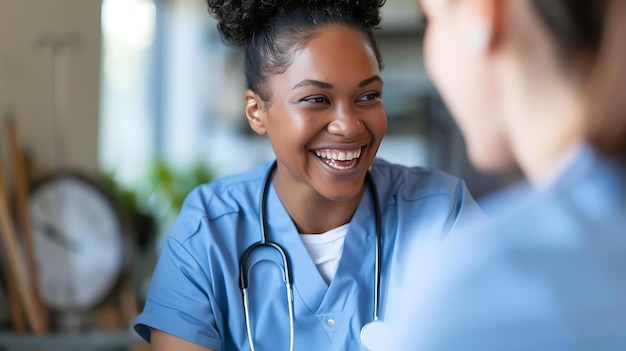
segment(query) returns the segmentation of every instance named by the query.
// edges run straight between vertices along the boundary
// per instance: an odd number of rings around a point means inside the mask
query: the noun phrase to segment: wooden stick
[[[31,278],[33,285],[33,291],[35,298],[36,307],[39,311],[45,332],[50,331],[48,312],[42,298],[38,269],[35,257],[34,248],[28,212],[28,187],[29,177],[26,171],[24,157],[18,139],[17,129],[13,118],[6,118],[5,125],[8,136],[9,146],[11,156],[17,213],[26,260],[28,264],[28,272]]]
[[[9,267],[9,263],[6,258],[9,253],[0,252],[0,258],[2,261],[3,268],[7,289],[7,295],[11,310],[11,318],[14,332],[23,333],[27,330],[25,318],[22,308],[22,305],[17,288],[14,274]]]
[[[26,318],[30,327],[34,334],[41,335],[46,334],[48,321],[46,316],[42,316],[37,308],[36,298],[33,292],[33,285],[27,270],[26,263],[22,254],[16,235],[14,226],[9,209],[6,183],[4,177],[4,167],[0,159],[0,229],[1,239],[5,248],[9,268],[13,273],[16,280],[17,290],[22,298],[22,302],[26,313]]]
[[[16,278],[9,266],[8,253],[3,251],[7,249],[2,244],[0,247],[0,260],[2,264],[7,290],[7,296],[11,311],[11,320],[13,327],[13,331],[19,333],[23,333],[27,331],[27,327],[21,300],[18,292]],[[0,152],[0,165],[2,161],[1,158],[2,156]],[[0,146],[0,151],[2,150],[1,144]]]

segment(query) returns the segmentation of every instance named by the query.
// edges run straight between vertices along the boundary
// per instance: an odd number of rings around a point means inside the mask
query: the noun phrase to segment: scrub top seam
[[[453,206],[451,209],[450,214],[447,220],[444,228],[445,234],[449,234],[454,227],[458,220],[462,208],[465,202],[464,181],[458,181],[455,189],[454,196],[450,198],[458,201],[452,201]]]

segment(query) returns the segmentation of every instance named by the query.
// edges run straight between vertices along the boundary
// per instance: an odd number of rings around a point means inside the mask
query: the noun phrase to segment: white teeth
[[[353,151],[342,151],[336,152],[338,151],[325,150],[321,151],[317,150],[315,152],[317,156],[326,159],[337,161],[337,160],[342,161],[350,161],[354,159],[358,159],[361,154],[361,149]]]

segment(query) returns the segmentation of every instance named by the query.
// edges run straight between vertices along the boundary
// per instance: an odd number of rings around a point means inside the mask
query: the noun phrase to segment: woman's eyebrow
[[[323,89],[327,90],[331,90],[335,87],[333,85],[328,83],[309,79],[307,79],[300,82],[293,87],[292,90],[308,86],[314,86]],[[382,83],[382,79],[379,75],[375,75],[371,77],[362,81],[358,85],[359,87],[363,87],[368,85],[375,81],[378,81]]]
[[[365,80],[364,80],[358,84],[359,87],[363,87],[368,85],[375,81],[377,81],[381,83],[383,83],[382,79],[380,76],[376,75],[372,76],[372,77]]]
[[[333,85],[324,82],[308,79],[302,81],[295,85],[292,89],[293,90],[303,87],[310,86],[314,86],[319,88],[328,90],[333,89]]]

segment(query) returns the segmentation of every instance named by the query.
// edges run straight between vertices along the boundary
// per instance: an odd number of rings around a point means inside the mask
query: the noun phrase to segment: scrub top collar
[[[298,231],[288,214],[276,192],[273,181],[268,190],[266,215],[268,240],[275,242],[284,248],[289,257],[292,270],[294,293],[300,295],[309,311],[299,311],[296,303],[296,315],[300,313],[315,313],[319,315],[333,314],[342,312],[344,304],[336,301],[349,297],[344,295],[349,293],[357,287],[354,277],[362,277],[364,273],[366,282],[373,290],[375,279],[373,268],[375,245],[375,211],[370,187],[365,191],[357,209],[349,225],[345,240],[342,256],[334,278],[329,286],[325,282],[300,239]]]
[[[488,214],[498,213],[502,215],[502,203],[509,203],[508,209],[514,213],[519,208],[526,207],[535,202],[588,180],[592,177],[601,177],[601,173],[606,173],[608,167],[617,169],[621,167],[623,173],[625,165],[619,165],[613,160],[597,151],[595,148],[588,143],[581,143],[578,147],[577,154],[567,167],[556,177],[551,186],[544,189],[538,189],[530,184],[526,181],[522,181],[502,191],[490,195],[479,201],[481,208]],[[510,206],[510,199],[516,199],[514,206]]]

